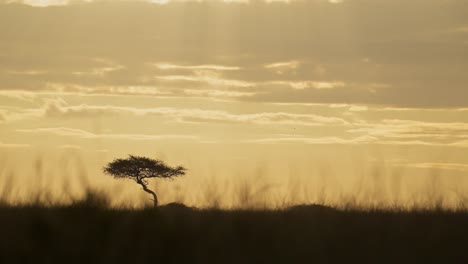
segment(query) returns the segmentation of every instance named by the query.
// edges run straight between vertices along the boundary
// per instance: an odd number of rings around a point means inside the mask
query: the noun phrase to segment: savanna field
[[[158,194],[164,202],[155,209],[149,196],[130,180],[123,181],[125,188],[134,190],[133,196],[141,192],[140,201],[130,200],[119,203],[112,202],[124,193],[117,188],[113,191],[85,185],[90,176],[81,175],[82,191],[70,195],[70,188],[62,184],[60,195],[54,195],[54,191],[44,188],[21,200],[14,200],[15,187],[14,180],[2,183],[2,201],[0,207],[0,263],[238,263],[332,263],[352,262],[375,263],[461,263],[468,261],[465,242],[468,232],[468,210],[460,196],[456,205],[448,206],[446,197],[433,194],[419,199],[420,203],[391,203],[373,204],[343,196],[339,203],[327,204],[326,191],[322,191],[321,198],[298,204],[299,200],[273,204],[267,201],[272,197],[265,185],[256,186],[253,179],[251,184],[240,182],[231,195],[232,204],[225,203],[209,187],[203,190],[204,194],[199,207],[180,203],[187,200],[179,195],[171,194],[171,186],[181,179],[162,181],[149,187],[166,186]],[[39,159],[33,163],[35,177],[41,177],[45,165]],[[258,177],[262,170],[256,169],[250,177]],[[167,202],[166,195],[179,202]],[[98,176],[105,179],[111,177],[102,173]],[[265,193],[260,197],[256,188]],[[43,181],[42,186],[52,185]],[[231,192],[224,190],[226,196]],[[322,190],[331,189],[323,186]]]
[[[2,206],[0,250],[2,263],[85,263],[239,263],[338,263],[345,262],[384,263],[412,263],[416,262],[441,263],[463,263],[467,260],[465,243],[468,232],[466,225],[468,213],[431,210],[409,211],[388,211],[382,210],[368,211],[352,210],[342,211],[314,206],[296,207],[284,210],[243,210],[197,209],[174,206],[163,206],[157,209],[151,208],[135,210],[105,208],[101,201],[94,201],[94,196],[66,207],[46,207],[39,205],[19,207]]]

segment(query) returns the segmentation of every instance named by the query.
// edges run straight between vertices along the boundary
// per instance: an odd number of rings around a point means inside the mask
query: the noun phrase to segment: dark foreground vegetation
[[[331,263],[468,263],[468,212],[421,211],[407,212],[373,211],[341,211],[319,206],[300,206],[281,211],[269,210],[199,210],[178,205],[164,206],[139,210],[121,209],[107,209],[90,200],[67,206],[0,206],[0,263]]]

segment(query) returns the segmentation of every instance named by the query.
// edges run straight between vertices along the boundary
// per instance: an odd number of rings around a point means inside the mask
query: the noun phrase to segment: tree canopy
[[[143,180],[149,178],[168,178],[170,179],[174,177],[185,175],[186,169],[181,166],[173,167],[166,165],[163,161],[155,159],[144,157],[129,155],[129,157],[124,159],[116,159],[110,163],[104,168],[104,172],[116,178],[128,178],[138,180],[138,179]]]
[[[129,155],[129,157],[124,159],[116,159],[104,167],[104,173],[108,174],[118,179],[124,178],[125,179],[133,179],[141,186],[143,190],[153,196],[154,206],[158,207],[158,199],[156,193],[147,187],[149,178],[158,178],[171,179],[175,177],[185,175],[187,169],[181,166],[173,167],[166,165],[163,161],[144,157]]]

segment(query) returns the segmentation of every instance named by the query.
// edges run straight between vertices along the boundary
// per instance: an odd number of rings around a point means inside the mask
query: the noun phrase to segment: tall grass
[[[173,181],[155,181],[150,185],[158,193],[162,203],[177,202],[200,208],[251,209],[282,209],[301,204],[318,204],[343,209],[360,209],[364,210],[387,209],[397,210],[430,209],[465,210],[468,205],[468,197],[463,184],[452,184],[435,170],[431,172],[418,182],[411,181],[411,175],[407,175],[399,168],[386,169],[383,165],[374,165],[369,169],[357,168],[352,177],[348,177],[334,173],[332,167],[323,162],[313,171],[302,171],[295,167],[290,167],[288,172],[280,177],[271,177],[272,171],[265,165],[237,172],[230,172],[232,176],[220,175],[213,173],[209,175],[190,174],[184,178]],[[0,160],[0,203],[14,205],[31,205],[62,206],[78,203],[99,197],[108,207],[142,208],[151,204],[149,198],[133,181],[116,181],[99,172],[89,173],[84,161],[76,157],[68,158],[64,155],[56,162],[47,162],[41,157],[36,158],[29,164],[22,165],[31,169],[28,175],[19,175],[14,166],[9,166],[5,160]]]

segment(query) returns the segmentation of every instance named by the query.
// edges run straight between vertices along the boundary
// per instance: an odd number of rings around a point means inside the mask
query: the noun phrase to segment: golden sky
[[[442,175],[448,189],[460,187],[468,173],[468,9],[465,0],[298,0],[190,1],[30,0],[16,1],[2,0],[0,4],[0,149],[3,164],[2,175],[21,174],[28,181],[28,171],[38,159],[51,168],[64,166],[64,157],[79,157],[92,182],[103,179],[100,168],[113,158],[133,154],[162,158],[173,164],[184,164],[191,170],[192,184],[202,177],[230,179],[243,175],[258,176],[259,168],[281,185],[298,175],[305,178],[313,174],[317,181],[331,181],[346,189],[352,178],[364,171],[381,170],[385,181],[394,182],[395,170],[410,179]],[[322,178],[320,170],[330,170]]]

